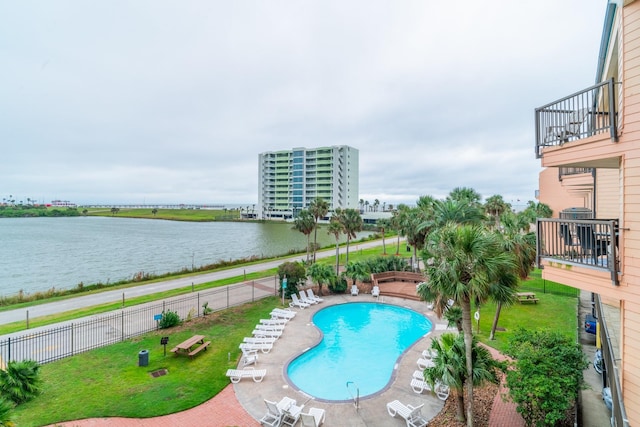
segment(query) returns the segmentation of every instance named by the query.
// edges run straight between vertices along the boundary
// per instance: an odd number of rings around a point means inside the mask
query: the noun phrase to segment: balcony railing
[[[580,219],[576,220],[564,219],[537,219],[537,263],[540,268],[543,259],[564,264],[583,266],[610,272],[612,283],[618,286],[619,258],[618,254],[619,236],[618,220],[614,219],[600,219],[592,220]]]
[[[542,157],[543,148],[550,146],[560,146],[567,142],[585,138],[598,134],[609,132],[612,141],[617,142],[617,114],[615,100],[615,84],[613,78],[541,107],[535,109],[536,141],[535,151],[538,158]]]

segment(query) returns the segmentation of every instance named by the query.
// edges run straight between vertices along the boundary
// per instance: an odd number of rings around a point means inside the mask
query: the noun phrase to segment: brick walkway
[[[489,427],[525,427],[525,422],[521,415],[517,412],[515,403],[511,402],[505,402],[502,397],[504,395],[508,392],[508,388],[506,388],[503,377],[502,383],[498,393],[495,397],[489,421]],[[508,358],[500,353],[495,349],[485,346],[491,353],[494,359],[499,360],[508,360]]]

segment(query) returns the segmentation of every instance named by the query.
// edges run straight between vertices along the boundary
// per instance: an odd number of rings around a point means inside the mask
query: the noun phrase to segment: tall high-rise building
[[[290,219],[295,217],[300,210],[306,209],[314,199],[321,198],[328,202],[330,212],[337,208],[357,208],[359,197],[359,154],[357,149],[344,145],[309,149],[305,148],[261,153],[259,157],[259,190],[258,213],[262,219]]]

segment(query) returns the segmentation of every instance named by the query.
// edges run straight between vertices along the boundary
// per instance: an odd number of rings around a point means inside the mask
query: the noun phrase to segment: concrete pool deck
[[[402,355],[387,387],[373,396],[361,399],[357,409],[354,402],[342,403],[318,401],[299,391],[289,384],[284,374],[284,365],[304,350],[315,345],[320,340],[321,334],[310,320],[317,311],[330,305],[354,302],[369,302],[376,303],[376,299],[369,294],[361,293],[357,296],[345,295],[324,296],[324,302],[305,309],[294,309],[298,313],[286,326],[282,335],[268,354],[260,354],[257,368],[267,370],[267,374],[261,383],[254,383],[251,379],[246,379],[233,386],[237,398],[245,410],[254,418],[258,420],[266,413],[265,399],[277,401],[286,396],[296,400],[298,405],[304,404],[306,409],[313,407],[324,409],[326,413],[325,425],[330,426],[344,425],[355,426],[381,426],[406,425],[405,421],[397,416],[395,420],[387,413],[386,404],[397,399],[404,403],[415,406],[423,404],[422,413],[428,421],[440,412],[444,403],[435,396],[426,392],[420,395],[413,392],[410,383],[413,372],[418,369],[416,361],[421,357],[421,352],[430,347],[431,337],[440,335],[446,328],[446,322],[438,320],[432,311],[428,310],[424,302],[385,296],[381,296],[377,303],[391,304],[409,308],[428,317],[434,326],[432,332],[426,337],[422,338]],[[346,372],[340,374],[348,379],[350,375]]]

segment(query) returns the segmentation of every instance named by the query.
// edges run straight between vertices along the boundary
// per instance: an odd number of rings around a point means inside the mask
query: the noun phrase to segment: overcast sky
[[[360,199],[390,204],[414,203],[420,195],[443,197],[457,186],[472,187],[485,198],[498,193],[515,205],[534,199],[540,165],[534,154],[534,108],[593,85],[607,0],[436,1],[432,0],[227,1],[199,0],[172,1],[0,0],[0,197],[49,202],[56,198],[77,203],[178,203],[251,204],[258,200],[258,153],[330,145],[351,145],[360,151]]]

